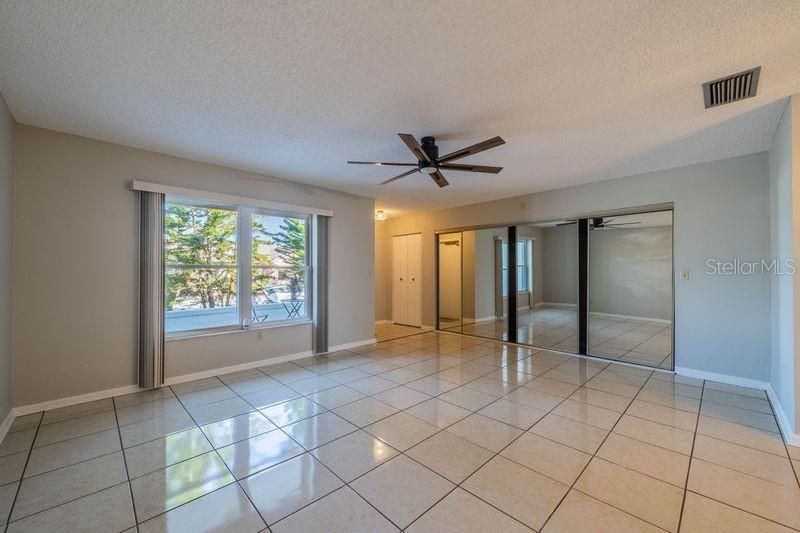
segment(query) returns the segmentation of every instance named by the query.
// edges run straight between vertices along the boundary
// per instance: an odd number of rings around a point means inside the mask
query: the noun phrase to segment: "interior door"
[[[407,280],[407,295],[406,324],[419,327],[421,324],[421,269],[421,234],[412,234],[407,237],[407,266],[406,270]]]
[[[407,236],[394,236],[393,241],[393,322],[401,324],[405,324],[408,320],[407,311],[408,307],[407,272],[407,259],[408,241]]]

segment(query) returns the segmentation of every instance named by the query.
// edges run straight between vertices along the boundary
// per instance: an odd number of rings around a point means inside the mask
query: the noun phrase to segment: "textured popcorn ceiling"
[[[371,196],[393,212],[453,206],[761,151],[769,148],[786,96],[800,91],[800,2],[746,0],[626,1],[343,1],[3,0],[0,4],[0,89],[18,122]],[[412,160],[396,132],[437,136],[442,153],[501,134],[508,144],[460,162],[504,165],[499,176],[446,172],[452,186],[441,190],[420,173],[383,188],[376,184],[398,172],[385,168],[347,166],[345,159]],[[762,64],[758,97],[712,110],[703,110],[702,82]]]

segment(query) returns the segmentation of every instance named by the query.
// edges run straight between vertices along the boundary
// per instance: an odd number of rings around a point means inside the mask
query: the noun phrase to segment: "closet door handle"
[[[412,282],[415,281],[415,278],[412,278]]]

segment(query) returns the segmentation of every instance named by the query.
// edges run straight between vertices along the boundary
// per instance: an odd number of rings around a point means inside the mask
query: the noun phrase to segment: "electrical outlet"
[[[257,334],[257,342],[259,342],[263,341],[263,331],[258,331]]]
[[[680,274],[681,276],[681,280],[684,281],[688,281],[689,279],[689,270],[682,270]]]

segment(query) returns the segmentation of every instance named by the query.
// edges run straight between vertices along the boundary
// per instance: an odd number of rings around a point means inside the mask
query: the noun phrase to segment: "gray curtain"
[[[139,288],[138,385],[143,388],[160,387],[164,382],[164,266],[163,247],[165,194],[140,191],[139,246]]]
[[[329,350],[328,339],[328,296],[330,253],[330,227],[331,217],[315,215],[316,222],[314,230],[315,238],[313,288],[314,293],[312,342],[314,353],[324,353]]]

